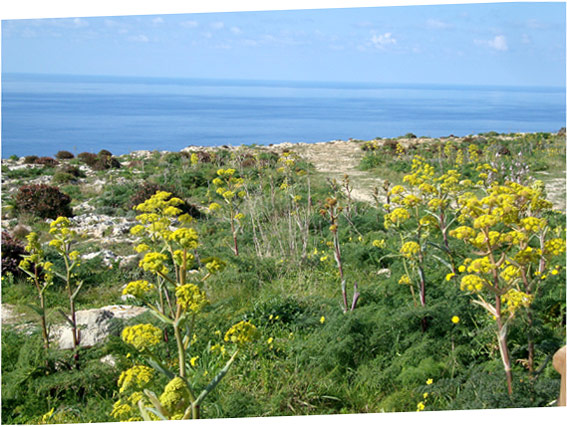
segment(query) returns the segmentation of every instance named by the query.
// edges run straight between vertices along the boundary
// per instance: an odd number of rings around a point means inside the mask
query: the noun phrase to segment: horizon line
[[[567,90],[567,85],[560,86],[554,85],[522,85],[482,84],[451,83],[397,82],[347,81],[325,80],[318,81],[312,80],[293,80],[250,78],[232,78],[228,77],[222,78],[174,76],[146,76],[124,75],[100,74],[81,74],[59,73],[23,72],[15,71],[7,72],[1,71],[2,81],[6,77],[17,76],[40,77],[67,77],[101,79],[146,80],[160,80],[160,84],[164,81],[179,82],[189,82],[193,81],[212,82],[237,83],[246,84],[252,86],[258,86],[264,84],[309,84],[323,87],[330,85],[351,85],[355,88],[364,88],[385,86],[396,87],[421,87],[425,86],[443,88],[447,87],[474,88],[538,89],[557,90]]]

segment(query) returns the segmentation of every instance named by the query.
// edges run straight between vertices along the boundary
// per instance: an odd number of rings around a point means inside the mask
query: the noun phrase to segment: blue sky
[[[210,13],[140,16],[88,17],[58,19],[2,20],[2,72],[169,77],[396,83],[416,83],[534,86],[565,86],[565,3],[534,3],[502,3],[280,11]]]

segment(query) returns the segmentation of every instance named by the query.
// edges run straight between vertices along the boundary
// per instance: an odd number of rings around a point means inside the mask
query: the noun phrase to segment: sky
[[[59,19],[10,19],[2,21],[2,72],[159,77],[388,83],[535,86],[565,86],[565,54],[566,16],[565,3],[498,3],[273,11],[173,14],[134,16],[75,17]]]

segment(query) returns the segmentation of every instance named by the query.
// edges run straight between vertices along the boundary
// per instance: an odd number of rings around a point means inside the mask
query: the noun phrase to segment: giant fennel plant
[[[123,342],[130,344],[144,362],[134,364],[120,375],[118,380],[119,398],[115,403],[111,415],[120,421],[185,419],[199,419],[202,401],[220,382],[234,362],[242,347],[253,340],[257,333],[255,326],[244,320],[232,326],[224,335],[224,342],[209,346],[199,354],[194,348],[196,322],[209,301],[204,285],[205,281],[222,267],[222,262],[213,258],[201,268],[196,265],[195,258],[199,244],[199,236],[196,230],[190,227],[193,218],[178,208],[183,202],[166,192],[159,191],[149,199],[134,208],[141,213],[136,218],[140,222],[131,229],[131,233],[141,238],[141,242],[136,245],[135,250],[144,255],[139,264],[141,269],[152,274],[155,278],[154,284],[144,280],[132,281],[125,286],[123,293],[140,300],[163,325],[164,329],[148,324],[140,324],[124,328],[122,335]],[[217,357],[219,370],[199,391],[195,368],[200,358]],[[177,350],[177,359],[161,360],[155,351],[164,341],[165,326],[172,328]],[[167,382],[163,388],[163,376]]]

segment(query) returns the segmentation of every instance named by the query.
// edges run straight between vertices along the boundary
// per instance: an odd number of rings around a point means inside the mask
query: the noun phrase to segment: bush
[[[35,162],[38,158],[38,156],[34,155],[24,156],[24,163],[29,164],[34,164]]]
[[[34,164],[36,164],[48,166],[55,166],[59,163],[56,160],[51,157],[38,157],[34,162]]]
[[[100,171],[109,169],[114,168],[119,168],[121,167],[121,163],[116,159],[112,157],[103,155],[104,156],[99,155],[97,159],[92,166],[93,170]]]
[[[83,178],[86,176],[85,174],[79,167],[70,165],[65,165],[59,169],[61,172],[69,174],[76,178]]]
[[[78,178],[85,177],[85,173],[78,168],[79,167],[69,165],[65,165],[56,171],[53,177],[53,183],[67,183],[75,181]]]
[[[72,159],[75,157],[72,153],[68,151],[63,150],[58,152],[57,153],[55,157],[60,160],[68,159]]]
[[[92,167],[97,160],[97,155],[93,153],[86,152],[82,152],[77,155],[77,158],[82,162],[91,167]]]
[[[43,184],[37,185],[29,185],[20,187],[14,198],[15,210],[19,213],[29,213],[37,217],[55,219],[59,216],[64,216],[68,217],[72,216],[72,210],[70,206],[71,199],[68,195],[63,193],[56,187]]]
[[[94,170],[98,171],[105,170],[113,168],[120,168],[121,166],[120,162],[117,159],[113,158],[111,153],[107,150],[101,150],[98,155],[93,153],[84,152],[79,154],[77,157],[84,163],[90,167]]]
[[[59,183],[63,184],[72,182],[77,178],[71,174],[61,171],[57,171],[54,175],[52,179],[53,184],[54,183]]]
[[[7,272],[15,275],[19,275],[23,272],[18,267],[22,255],[26,253],[24,246],[21,242],[14,238],[8,233],[3,231],[1,239],[1,261],[2,259],[1,272],[3,277]]]

